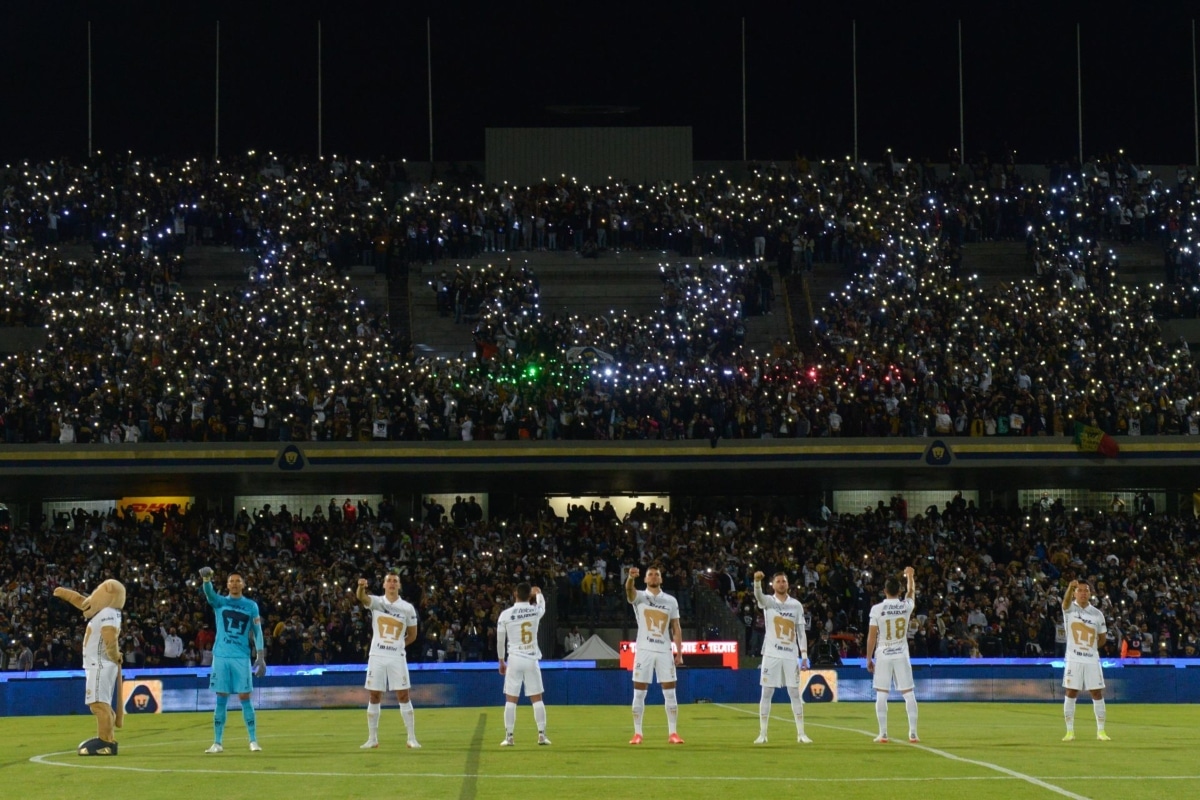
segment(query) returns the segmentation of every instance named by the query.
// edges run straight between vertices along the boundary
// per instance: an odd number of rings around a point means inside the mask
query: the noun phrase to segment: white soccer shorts
[[[878,691],[890,691],[894,685],[896,690],[902,692],[913,689],[914,685],[911,663],[907,657],[900,658],[876,660],[873,681],[874,688]]]
[[[519,697],[523,686],[526,697],[539,695],[543,694],[543,685],[539,662],[534,658],[511,658],[507,663],[506,673],[504,677],[504,694],[508,696]]]
[[[760,685],[766,687],[794,687],[799,688],[800,682],[800,672],[798,659],[788,657],[783,658],[771,656],[765,656],[762,660],[760,670]]]
[[[365,688],[370,691],[403,691],[411,688],[409,671],[406,659],[387,659],[372,657],[368,660]]]
[[[1068,660],[1065,665],[1065,669],[1062,684],[1064,688],[1076,690],[1092,690],[1105,688],[1105,684],[1100,663]]]
[[[649,684],[656,678],[658,683],[674,683],[677,679],[673,653],[669,652],[645,652],[639,651],[636,655],[633,673],[633,682]]]
[[[103,703],[111,705],[115,702],[120,703],[119,698],[114,701],[114,694],[119,665],[111,662],[105,661],[96,663],[85,665],[85,704]]]

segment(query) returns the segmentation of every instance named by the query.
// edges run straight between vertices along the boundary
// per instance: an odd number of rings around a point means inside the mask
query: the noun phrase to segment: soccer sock
[[[547,716],[546,713],[546,707],[543,701],[537,701],[532,704],[535,723],[540,735],[545,733]]]
[[[805,735],[804,718],[804,703],[802,699],[799,687],[788,687],[788,693],[793,713],[795,719],[798,737]]]
[[[1074,720],[1075,714],[1076,698],[1070,697],[1066,697],[1064,701],[1064,716],[1067,732],[1073,732],[1074,728]]]
[[[243,718],[248,732],[249,741],[256,742],[256,715],[250,698],[240,701],[241,705]]]
[[[632,709],[634,729],[635,734],[642,734],[642,726],[647,690],[643,689],[634,689]]]
[[[761,694],[759,706],[760,732],[760,736],[766,737],[768,732],[769,723],[769,719],[772,703],[772,699],[774,688],[764,686],[761,690]]]
[[[368,725],[369,741],[377,741],[379,721],[381,714],[381,703],[369,703],[367,707],[367,719]]]
[[[673,734],[677,733],[678,702],[677,702],[676,689],[663,689],[664,705],[668,723],[669,734]]]
[[[1103,699],[1093,700],[1093,707],[1098,730],[1102,731],[1105,729],[1106,717],[1106,704]]]
[[[875,705],[879,731],[880,736],[887,736],[888,695],[884,692],[877,692]]]
[[[507,736],[512,736],[514,731],[516,719],[517,709],[516,703],[506,702],[504,709],[503,716],[504,724]]]
[[[411,701],[400,704],[400,710],[406,729],[408,740],[412,741],[415,740],[415,715],[414,708]]]
[[[214,741],[217,745],[222,743],[227,714],[228,695],[217,695],[213,719],[214,723]]]
[[[915,736],[918,730],[917,726],[918,718],[918,707],[914,692],[911,691],[903,695],[908,718],[910,736]]]

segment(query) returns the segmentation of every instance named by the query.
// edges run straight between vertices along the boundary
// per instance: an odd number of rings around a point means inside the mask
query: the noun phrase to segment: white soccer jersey
[[[1070,606],[1063,614],[1064,626],[1067,633],[1066,659],[1073,661],[1099,662],[1099,635],[1108,633],[1103,613],[1094,606],[1080,607],[1073,599]]]
[[[544,596],[539,592],[534,603],[519,602],[501,612],[497,621],[497,647],[499,658],[506,661],[513,657],[540,659],[542,655],[538,643],[539,624],[546,611]]]
[[[417,626],[417,615],[413,605],[401,598],[391,603],[385,596],[370,595],[370,609],[372,616],[372,640],[368,657],[406,658],[405,643],[408,628]]]
[[[100,631],[104,627],[115,627],[118,637],[121,629],[122,614],[120,610],[112,608],[103,608],[87,624],[83,645],[83,661],[84,665],[98,663],[112,663],[107,654],[106,646]]]
[[[774,594],[764,595],[760,587],[755,585],[755,597],[758,607],[763,609],[765,621],[765,635],[761,655],[796,659],[802,653],[807,653],[807,646],[804,619],[804,609],[801,602],[790,596],[782,602]]]
[[[908,631],[915,603],[912,599],[889,599],[872,606],[870,613],[870,626],[878,629],[876,643],[875,659],[907,657],[909,653],[908,642]]]
[[[679,619],[679,609],[677,600],[672,596],[664,592],[653,594],[647,591],[637,591],[632,603],[638,626],[637,653],[650,652],[670,653],[672,641],[671,634],[671,622]]]

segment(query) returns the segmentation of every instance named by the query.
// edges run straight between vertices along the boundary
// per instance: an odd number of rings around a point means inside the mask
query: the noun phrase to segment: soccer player
[[[541,655],[538,640],[539,623],[545,612],[545,602],[540,589],[522,581],[514,590],[515,604],[500,613],[497,623],[497,647],[500,674],[505,677],[503,690],[505,695],[504,720],[506,735],[500,746],[511,747],[514,743],[514,730],[519,696],[523,688],[532,705],[539,746],[552,744],[545,734],[546,722],[546,711],[543,699],[543,686],[539,662]]]
[[[682,666],[682,639],[678,602],[674,597],[662,591],[662,566],[655,562],[647,568],[645,580],[646,590],[635,590],[635,582],[641,571],[635,567],[630,568],[625,585],[626,599],[633,607],[638,626],[633,682],[634,689],[632,710],[635,736],[630,740],[630,745],[640,745],[643,740],[642,723],[648,686],[655,679],[661,684],[669,731],[668,743],[683,745],[684,741],[677,733],[678,703],[676,693],[676,666]],[[676,647],[672,657],[672,641]]]
[[[909,723],[909,742],[920,742],[917,730],[918,708],[913,690],[914,686],[907,636],[914,607],[915,589],[914,568],[910,566],[903,571],[907,583],[905,599],[899,599],[900,585],[896,578],[890,576],[885,582],[885,600],[870,609],[866,667],[874,677],[873,684],[876,691],[876,712],[880,734],[873,740],[878,743],[887,743],[888,696],[893,683],[904,699]]]
[[[1105,686],[1098,650],[1106,644],[1107,630],[1103,612],[1090,604],[1091,590],[1088,583],[1073,580],[1067,588],[1062,605],[1064,624],[1068,639],[1065,660],[1065,670],[1062,684],[1065,690],[1064,713],[1066,733],[1062,741],[1073,741],[1076,699],[1080,689],[1089,691],[1093,700],[1093,708],[1097,726],[1097,740],[1111,741],[1105,730],[1106,707],[1102,692]]]
[[[415,607],[400,597],[401,582],[398,574],[391,570],[383,580],[384,592],[382,596],[368,595],[367,590],[368,580],[359,578],[356,596],[360,604],[371,611],[373,632],[369,655],[365,687],[369,693],[367,716],[369,737],[360,749],[373,749],[378,747],[378,729],[383,693],[389,689],[395,691],[406,730],[407,748],[416,749],[421,747],[415,736],[415,713],[410,697],[411,684],[405,648],[414,642],[418,633],[418,622]]]
[[[209,567],[202,567],[199,572],[205,597],[214,610],[216,629],[210,684],[217,696],[214,714],[214,742],[205,752],[210,754],[221,753],[229,694],[238,694],[249,739],[249,749],[253,752],[262,751],[256,736],[256,716],[251,700],[252,685],[251,668],[251,638],[254,645],[254,676],[262,678],[266,673],[265,650],[258,603],[244,596],[245,582],[239,573],[231,573],[227,579],[228,596],[219,595],[212,586],[213,569]]]
[[[797,728],[797,742],[812,743],[805,733],[804,722],[804,706],[800,690],[800,670],[809,666],[803,604],[789,594],[789,582],[786,573],[778,572],[772,578],[773,595],[765,596],[762,590],[763,572],[757,571],[754,575],[754,594],[757,606],[764,612],[766,634],[762,648],[762,660],[760,674],[761,695],[759,704],[760,732],[754,744],[766,744],[768,740],[768,728],[773,696],[777,688],[786,687]]]

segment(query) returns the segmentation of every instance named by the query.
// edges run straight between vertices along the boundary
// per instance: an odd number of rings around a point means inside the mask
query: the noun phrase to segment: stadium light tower
[[[1078,113],[1078,138],[1079,162],[1081,170],[1084,162],[1083,137],[1082,85],[1081,54],[1081,25],[1077,22],[1077,91]]]
[[[87,151],[89,159],[92,155],[93,151],[93,130],[92,107],[92,50],[91,21],[87,21]]]
[[[214,124],[214,161],[219,160],[219,136],[220,114],[220,25],[219,20],[216,23],[215,56],[215,101]]]

